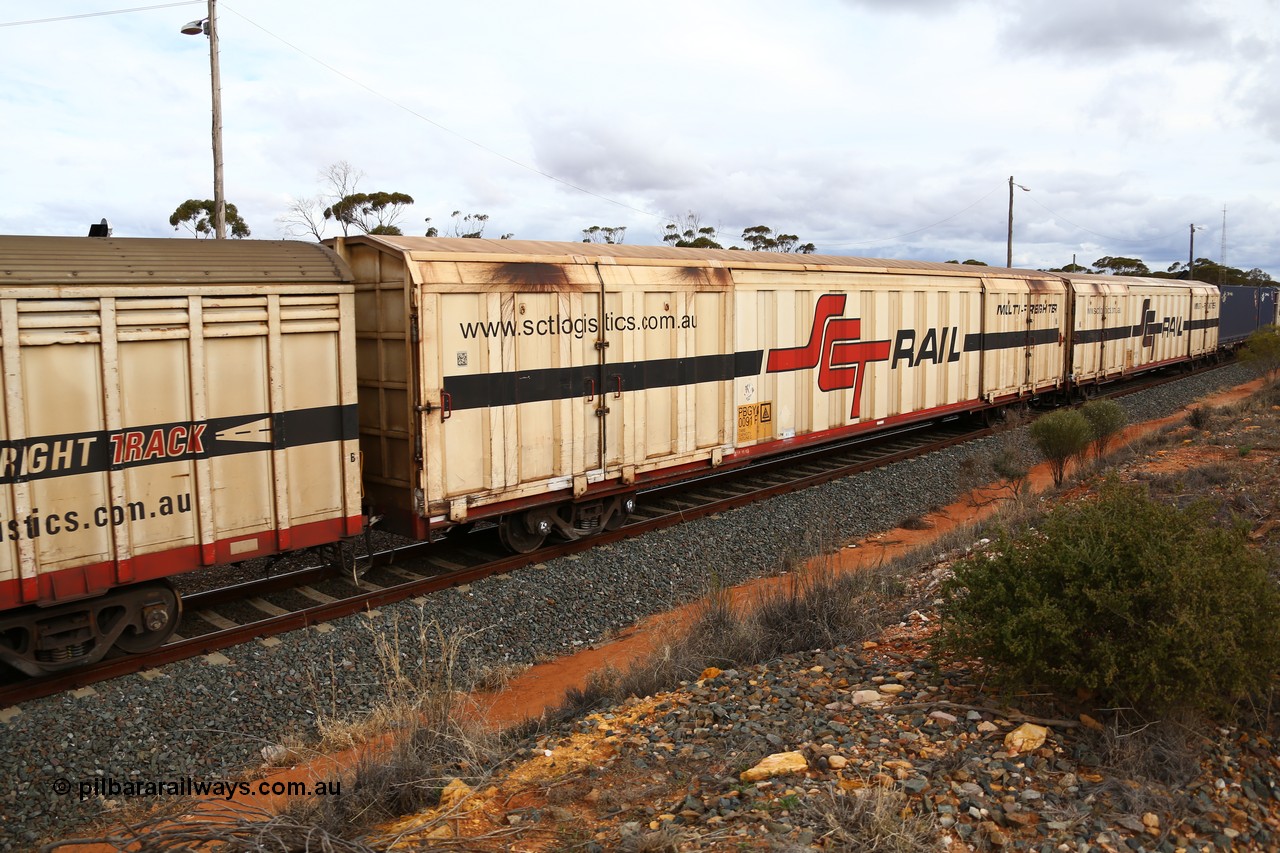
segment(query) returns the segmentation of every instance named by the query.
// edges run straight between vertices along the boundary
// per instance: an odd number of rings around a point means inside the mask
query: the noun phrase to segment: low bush
[[[1089,423],[1091,430],[1091,442],[1095,456],[1099,458],[1105,454],[1108,446],[1117,433],[1121,431],[1127,422],[1127,415],[1122,407],[1113,400],[1099,399],[1087,402],[1080,408],[1080,412]]]
[[[1240,361],[1251,366],[1267,381],[1274,381],[1280,377],[1280,326],[1270,325],[1257,330],[1246,341],[1239,354]]]
[[[1093,433],[1089,421],[1078,411],[1071,409],[1060,409],[1042,416],[1032,423],[1029,433],[1031,438],[1050,466],[1055,485],[1060,487],[1065,476],[1066,468],[1071,459],[1081,456],[1088,448],[1093,438]]]
[[[1237,699],[1263,690],[1280,667],[1280,591],[1268,577],[1267,558],[1249,547],[1242,528],[1213,523],[1211,507],[1200,503],[1182,510],[1156,501],[1141,487],[1110,482],[1106,483],[1097,498],[1057,508],[1043,519],[1038,529],[998,533],[991,551],[956,564],[954,577],[945,585],[938,648],[981,657],[1009,687],[1045,688],[1067,695],[1084,691],[1101,699],[1153,710],[1184,706],[1209,711],[1221,710]]]
[[[1007,442],[992,456],[990,464],[992,471],[1006,484],[1015,499],[1023,496],[1026,491],[1028,479],[1032,465],[1031,455],[1015,442]]]
[[[375,665],[386,695],[370,713],[344,717],[322,715],[317,725],[327,749],[360,747],[355,766],[342,785],[343,796],[291,800],[285,814],[339,837],[363,837],[377,824],[436,805],[445,786],[456,777],[474,785],[484,778],[507,754],[514,736],[490,730],[468,701],[459,677],[459,660],[469,635],[423,620],[412,626],[395,620],[389,630],[370,623]],[[342,707],[342,697],[334,696],[334,709]]]

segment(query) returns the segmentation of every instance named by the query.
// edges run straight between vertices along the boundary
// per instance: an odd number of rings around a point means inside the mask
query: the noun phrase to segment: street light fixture
[[[1016,187],[1030,193],[1030,189],[1020,184],[1016,184],[1010,175],[1009,182],[1008,234],[1007,243],[1007,256],[1006,267],[1012,268],[1012,243],[1014,188]]]
[[[218,39],[216,23],[216,0],[208,0],[208,15],[205,19],[188,22],[181,29],[181,33],[189,35],[206,35],[209,39],[212,94],[212,140],[214,167],[214,232],[217,239],[226,239],[226,206],[223,188],[222,125]]]

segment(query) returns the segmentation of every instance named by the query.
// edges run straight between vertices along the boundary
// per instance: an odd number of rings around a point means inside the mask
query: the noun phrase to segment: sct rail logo
[[[1182,337],[1185,325],[1182,316],[1164,317],[1157,320],[1156,311],[1151,309],[1151,298],[1145,298],[1142,303],[1140,328],[1141,332],[1141,348],[1154,348],[1156,335]]]
[[[819,298],[808,343],[801,347],[770,350],[766,371],[772,373],[818,368],[818,386],[823,391],[854,389],[850,417],[859,418],[861,394],[868,363],[889,360],[892,341],[861,341],[861,319],[842,317],[847,297],[842,294],[827,294]]]

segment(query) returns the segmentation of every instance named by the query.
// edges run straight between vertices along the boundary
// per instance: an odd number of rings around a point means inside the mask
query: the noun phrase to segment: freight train
[[[514,552],[532,552],[550,536],[573,539],[623,524],[642,488],[859,433],[1043,399],[1073,398],[1132,373],[1213,358],[1219,350],[1219,290],[1197,282],[1090,276],[890,260],[624,245],[362,236],[324,243],[0,236],[0,662],[32,675],[97,661],[111,649],[140,652],[163,644],[178,624],[181,604],[169,576],[344,540],[376,514],[388,530],[423,540],[486,519]]]

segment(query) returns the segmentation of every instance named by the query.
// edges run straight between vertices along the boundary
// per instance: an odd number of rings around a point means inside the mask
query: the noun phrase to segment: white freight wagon
[[[1068,275],[1072,291],[1072,352],[1069,379],[1073,386],[1084,387],[1173,363],[1187,363],[1211,356],[1217,351],[1219,326],[1219,292],[1215,286],[1198,282],[1182,282],[1131,277],[1109,277]]]
[[[180,606],[166,576],[338,540],[362,530],[356,411],[354,308],[350,271],[330,249],[296,242],[30,237],[0,237],[0,536],[0,660],[32,674],[95,661],[114,645],[135,652],[163,643],[177,624]]]
[[[954,265],[667,247],[365,236],[330,241],[355,273],[362,446],[367,497],[396,529],[422,539],[440,529],[493,517],[506,543],[520,552],[534,549],[554,530],[568,539],[620,522],[631,507],[637,488],[864,430],[977,410],[1055,390],[1063,383],[1067,285],[1052,275]]]

